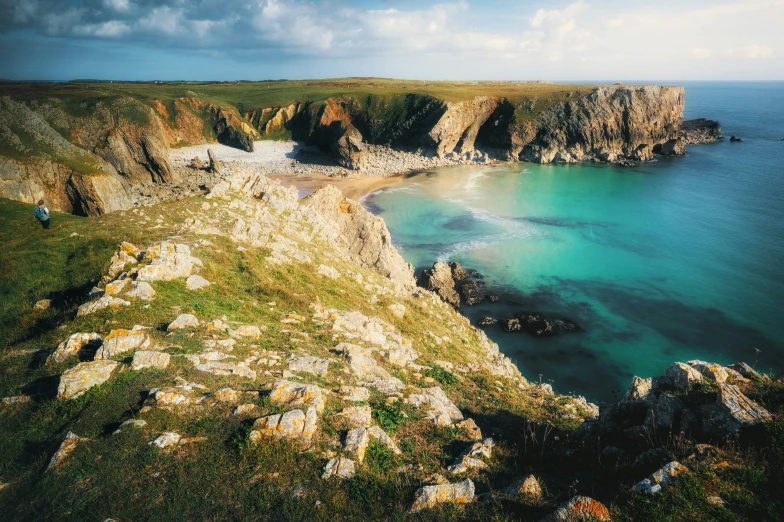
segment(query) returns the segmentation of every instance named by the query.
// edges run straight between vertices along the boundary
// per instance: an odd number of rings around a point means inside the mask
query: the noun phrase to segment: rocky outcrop
[[[304,200],[302,204],[318,213],[337,228],[350,259],[362,266],[374,270],[380,274],[406,287],[415,286],[412,267],[399,254],[392,243],[390,234],[382,218],[375,216],[359,204],[344,197],[341,191],[333,186],[329,185],[321,188]]]
[[[419,286],[436,293],[443,300],[456,308],[460,308],[460,297],[455,288],[455,281],[452,275],[452,271],[447,263],[441,262],[436,262],[431,269],[424,270],[419,281]]]
[[[683,121],[680,129],[683,136],[683,139],[686,144],[709,144],[723,139],[720,122],[703,118],[689,120]]]

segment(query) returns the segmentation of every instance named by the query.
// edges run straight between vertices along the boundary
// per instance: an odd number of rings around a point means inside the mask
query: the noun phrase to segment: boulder
[[[108,381],[114,371],[119,365],[117,362],[105,360],[99,360],[95,361],[81,363],[63,373],[60,379],[58,390],[58,399],[64,400],[76,398],[82,395],[95,386],[100,385]]]
[[[478,323],[478,325],[482,327],[486,327],[494,325],[498,323],[499,322],[495,319],[491,317],[483,317]]]
[[[199,321],[194,315],[190,314],[180,314],[177,318],[168,325],[167,331],[172,331],[181,329],[192,328],[199,328]]]
[[[346,435],[344,443],[344,450],[354,455],[358,462],[362,463],[371,438],[375,439],[380,443],[390,449],[394,454],[398,455],[402,453],[392,438],[381,428],[376,425],[371,427],[363,427],[351,429]]]
[[[771,414],[764,408],[743,394],[737,386],[728,384],[719,384],[719,391],[714,405],[702,405],[702,413],[703,431],[716,437],[726,437],[737,438],[743,429],[760,423],[772,420]]]
[[[104,291],[106,295],[117,295],[123,291],[130,281],[129,279],[119,279],[106,284]]]
[[[421,487],[415,494],[416,498],[410,510],[411,513],[416,513],[427,508],[432,508],[442,504],[463,504],[472,502],[474,499],[475,489],[473,483],[469,478],[461,482],[453,484],[435,485]]]
[[[156,293],[152,286],[148,282],[140,281],[135,281],[131,283],[130,290],[126,292],[126,296],[129,297],[138,298],[144,300],[150,300],[154,297]]]
[[[441,427],[451,426],[458,422],[464,420],[462,413],[446,395],[440,387],[434,387],[423,389],[421,394],[410,394],[405,400],[406,404],[411,404],[418,408],[427,408],[428,419],[433,423]]]
[[[518,317],[521,327],[529,334],[538,337],[553,335],[555,333],[552,325],[538,313],[534,312],[520,314]]]
[[[201,265],[201,261],[191,256],[190,247],[183,244],[175,244],[164,240],[161,244],[148,248],[142,261],[147,264],[138,269],[136,280],[148,282],[159,281],[166,281],[190,276],[195,265]]]
[[[428,290],[433,291],[443,300],[454,307],[459,309],[460,303],[460,297],[455,289],[455,281],[452,276],[452,272],[449,266],[443,262],[436,262],[430,270],[424,270],[420,279],[419,285]]]
[[[405,315],[406,309],[404,305],[397,303],[393,303],[387,307],[393,315],[400,319],[403,319]]]
[[[148,444],[156,447],[160,449],[164,449],[170,447],[175,446],[180,444],[182,437],[178,433],[174,432],[165,432],[154,440]]]
[[[703,379],[702,374],[690,366],[680,362],[674,362],[667,370],[665,375],[676,389],[681,390],[687,390],[692,384],[701,383]]]
[[[186,289],[193,291],[208,287],[212,284],[206,279],[199,275],[193,274],[188,276],[186,280]]]
[[[322,479],[327,479],[333,476],[344,479],[349,479],[354,477],[355,473],[355,465],[353,460],[341,456],[339,457],[335,457],[330,460],[325,467]]]
[[[481,460],[474,457],[470,457],[466,455],[462,455],[447,469],[449,473],[455,475],[465,473],[472,470],[489,470],[489,466]]]
[[[746,378],[754,380],[762,380],[763,376],[746,363],[741,362],[728,367],[736,371]]]
[[[144,349],[150,346],[151,342],[150,338],[144,331],[136,330],[119,329],[113,330],[104,338],[102,346],[98,350],[95,355],[95,360],[108,359],[113,358],[120,354],[133,350]]]
[[[108,308],[118,309],[122,306],[127,306],[131,305],[131,302],[118,298],[107,295],[104,295],[98,299],[85,303],[78,307],[77,316],[81,316],[93,313],[96,311]]]
[[[661,492],[663,488],[673,485],[675,476],[677,476],[690,470],[676,461],[672,461],[664,466],[662,468],[636,484],[633,489],[638,493],[646,495],[652,495]]]
[[[701,373],[703,377],[708,378],[718,383],[723,383],[727,381],[728,375],[726,369],[719,364],[696,360],[686,363]]]
[[[648,409],[644,423],[649,430],[662,431],[670,432],[677,428],[680,414],[686,407],[679,398],[667,393],[662,393],[656,401],[655,405]]]
[[[49,464],[47,467],[47,471],[54,469],[60,466],[65,458],[75,449],[79,442],[82,439],[69,430],[64,439],[51,459]]]
[[[575,496],[567,502],[563,504],[555,511],[541,520],[541,522],[586,522],[607,521],[611,520],[610,512],[603,504],[589,497],[583,496]]]
[[[457,428],[465,430],[467,436],[469,440],[480,441],[482,440],[482,434],[480,428],[476,424],[474,420],[470,418],[456,424]]]
[[[653,382],[652,378],[643,379],[639,377],[635,376],[632,381],[627,391],[623,400],[624,403],[629,403],[641,401],[644,402],[650,402],[656,398],[652,396],[652,386]]]
[[[241,392],[235,390],[231,388],[223,388],[215,392],[215,398],[222,402],[238,402],[241,397]]]
[[[60,363],[66,360],[67,358],[77,354],[81,350],[86,347],[91,346],[96,348],[100,347],[102,341],[100,337],[97,333],[75,333],[66,340],[60,343],[51,355],[47,359],[47,363]]]
[[[113,433],[114,436],[120,433],[124,430],[130,428],[135,428],[140,429],[145,427],[149,424],[145,420],[137,419],[128,419],[121,424]]]
[[[476,282],[472,280],[463,280],[457,282],[455,286],[464,303],[470,306],[473,305],[479,304],[483,301],[483,297],[480,292]]]
[[[532,500],[539,500],[542,496],[542,488],[537,478],[533,474],[529,474],[512,483],[503,490],[504,494],[511,496],[516,496],[521,495]]]
[[[346,401],[365,402],[369,401],[370,397],[370,392],[367,388],[363,387],[351,386],[341,386],[340,389],[341,399]]]
[[[287,406],[292,408],[313,406],[318,414],[324,412],[325,402],[324,393],[322,389],[315,385],[309,384],[303,384],[290,381],[282,380],[276,381],[270,394],[270,399],[272,404],[280,406]]]
[[[340,273],[334,268],[326,265],[320,264],[317,268],[317,272],[318,274],[333,280],[340,278]]]
[[[370,406],[366,405],[364,406],[358,406],[346,407],[337,415],[345,418],[352,427],[353,428],[369,427],[372,419],[372,411]]]
[[[328,373],[329,362],[327,359],[323,359],[313,356],[293,356],[288,361],[289,371],[294,372],[306,372],[317,376],[324,377]]]
[[[317,414],[315,408],[309,407],[306,413],[299,409],[289,411],[282,414],[278,414],[260,418],[255,421],[253,425],[253,429],[249,435],[251,442],[259,442],[265,438],[272,438],[283,439],[293,441],[302,441],[309,442],[316,430],[317,424]]]
[[[131,370],[139,370],[147,368],[151,368],[162,369],[168,367],[170,360],[170,354],[164,352],[152,351],[136,351],[131,364]]]
[[[43,299],[36,302],[33,307],[33,311],[38,312],[46,310],[51,306],[51,300],[49,299]]]
[[[230,332],[230,335],[235,338],[248,338],[254,340],[258,340],[261,336],[261,331],[259,327],[255,325],[243,325],[235,329]]]

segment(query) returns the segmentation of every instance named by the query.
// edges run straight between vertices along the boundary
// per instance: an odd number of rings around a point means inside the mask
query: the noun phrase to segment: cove
[[[610,401],[623,394],[632,376],[661,375],[671,362],[701,359],[725,363],[745,361],[764,371],[780,371],[784,366],[784,166],[784,85],[780,83],[686,84],[687,118],[701,116],[720,120],[726,139],[716,144],[690,146],[684,158],[661,158],[634,169],[592,164],[562,165],[517,164],[436,169],[414,176],[401,185],[371,194],[363,201],[367,208],[384,218],[400,253],[420,271],[438,260],[454,260],[484,275],[485,292],[499,295],[500,301],[461,308],[474,325],[483,317],[510,318],[526,310],[577,321],[584,332],[545,338],[505,332],[495,325],[485,330],[530,380],[550,381],[559,393],[579,393],[593,400]],[[731,133],[743,137],[743,143],[729,143]]]

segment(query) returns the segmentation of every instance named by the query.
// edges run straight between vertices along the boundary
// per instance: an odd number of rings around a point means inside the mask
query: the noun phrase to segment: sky
[[[440,80],[655,80],[784,80],[784,0],[592,0],[545,1],[541,0],[453,1],[403,0],[0,0],[0,79],[66,80],[84,78],[119,80],[243,80],[324,78],[366,76]]]

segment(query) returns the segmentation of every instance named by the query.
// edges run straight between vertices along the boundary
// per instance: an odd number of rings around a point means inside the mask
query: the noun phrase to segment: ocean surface
[[[727,363],[745,361],[763,370],[784,371],[784,140],[784,83],[686,83],[686,119],[704,117],[721,121],[725,142],[690,146],[684,158],[661,158],[635,169],[590,164],[568,165],[539,165],[527,163],[500,166],[443,168],[416,175],[398,186],[372,194],[363,201],[367,208],[385,219],[400,253],[420,271],[437,260],[454,260],[483,274],[487,293],[499,294],[501,301],[461,309],[475,325],[481,317],[510,318],[523,311],[539,311],[548,317],[576,321],[584,332],[541,338],[503,331],[496,325],[485,330],[530,380],[550,382],[559,393],[579,393],[594,401],[611,401],[623,395],[633,375],[660,376],[673,361],[699,359]],[[743,143],[729,143],[732,134],[742,137]]]

